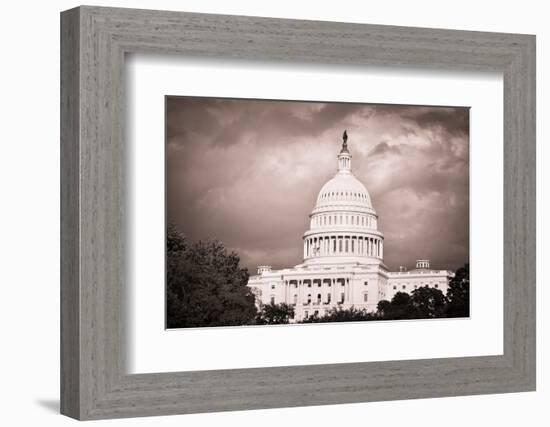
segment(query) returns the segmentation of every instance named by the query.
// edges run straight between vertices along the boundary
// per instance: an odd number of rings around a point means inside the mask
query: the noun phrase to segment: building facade
[[[351,158],[347,143],[347,133],[344,131],[342,147],[337,157],[338,163],[337,173],[320,189],[315,206],[310,215],[310,226],[303,236],[303,262],[291,268],[276,270],[267,265],[259,266],[256,275],[250,277],[248,284],[256,296],[257,304],[286,303],[294,306],[295,314],[293,321],[300,321],[316,315],[320,317],[334,307],[366,309],[376,311],[379,300],[389,300],[398,292],[412,292],[416,287],[425,286],[439,288],[445,295],[452,272],[445,270],[431,270],[429,260],[418,260],[414,270],[406,271],[402,268],[397,272],[390,272],[383,261],[384,249],[384,235],[378,228],[378,217],[366,188],[352,173]]]

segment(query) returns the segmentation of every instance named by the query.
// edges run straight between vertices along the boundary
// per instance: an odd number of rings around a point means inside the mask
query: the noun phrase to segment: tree
[[[288,324],[290,320],[294,318],[295,310],[294,312],[294,307],[288,304],[284,303],[276,304],[272,303],[267,305],[262,305],[256,317],[256,323],[260,325],[271,324]]]
[[[340,307],[335,307],[331,309],[325,314],[322,316],[315,315],[301,321],[301,323],[313,323],[336,322],[365,321],[370,320],[374,320],[374,316],[365,309],[359,309],[352,306],[348,309],[344,309]]]
[[[397,292],[393,297],[391,301],[383,300],[378,303],[376,315],[378,319],[385,320],[415,319],[422,318],[427,318],[444,317],[446,308],[447,301],[444,295],[439,289],[426,287],[416,288],[410,295],[404,292]]]
[[[167,302],[167,328],[218,326],[233,326],[253,323],[256,315],[254,297],[247,285],[249,272],[239,266],[240,259],[235,252],[228,252],[222,243],[218,241],[199,242],[193,245],[188,245],[185,238],[171,225],[167,231],[167,288],[166,292]]]
[[[410,294],[403,292],[397,292],[393,297],[391,301],[383,300],[378,303],[377,308],[377,315],[378,319],[391,320],[407,319],[412,317],[412,310],[410,304]]]
[[[469,264],[465,264],[465,266],[457,270],[454,277],[450,281],[447,291],[447,297],[448,303],[446,311],[446,317],[469,317]]]
[[[444,317],[446,308],[447,301],[445,295],[438,289],[425,286],[416,289],[412,292],[409,303],[411,318],[429,318]]]

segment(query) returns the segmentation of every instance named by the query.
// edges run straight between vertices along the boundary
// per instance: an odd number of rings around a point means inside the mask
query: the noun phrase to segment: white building
[[[366,188],[353,174],[351,168],[351,155],[347,146],[347,135],[344,131],[342,148],[338,156],[338,169],[336,175],[321,188],[315,206],[310,215],[310,228],[303,234],[303,262],[295,267],[272,271],[270,266],[258,266],[258,275],[250,277],[248,284],[256,295],[258,304],[283,303],[292,304],[295,309],[294,321],[299,321],[317,314],[321,316],[334,307],[367,309],[376,312],[378,301],[385,299],[390,300],[398,291],[410,293],[419,286],[435,287],[446,293],[449,280],[453,275],[452,271],[430,269],[429,260],[417,260],[415,270],[408,271],[390,272],[383,261],[384,247],[384,235],[378,228],[378,217]]]

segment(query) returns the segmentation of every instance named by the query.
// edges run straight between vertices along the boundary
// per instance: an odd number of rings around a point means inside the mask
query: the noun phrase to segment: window
[[[438,288],[438,284],[435,284],[435,288]]]
[[[342,303],[344,303],[345,298],[345,294],[343,293],[341,293],[340,298],[341,296],[340,301]]]
[[[271,286],[271,289],[275,289],[275,285],[273,283]]]
[[[311,282],[308,282],[308,285],[307,285],[309,289],[311,286]]]
[[[327,304],[330,304],[331,300],[331,294],[328,294],[327,297]]]
[[[321,282],[318,282],[318,287],[321,287],[322,283],[321,285]]]
[[[311,294],[308,294],[307,299],[307,304],[310,304],[311,302]]]
[[[304,313],[304,318],[307,319],[309,318],[309,312],[306,310]]]
[[[322,295],[319,293],[317,296],[317,303],[320,304],[322,299]]]
[[[294,293],[293,300],[294,305],[295,305],[297,304],[298,296],[299,295],[295,294]]]
[[[276,296],[272,295],[270,297],[270,302],[273,306],[275,303],[275,297]]]
[[[368,293],[365,292],[363,295],[363,299],[365,303],[366,302],[368,301]]]
[[[314,316],[318,316],[319,312],[320,311],[316,310],[314,312]]]
[[[394,285],[393,288],[395,290],[398,288]]]
[[[406,285],[404,285],[403,284],[402,289],[406,289]]]
[[[368,281],[365,281],[364,284],[364,286],[368,286]]]

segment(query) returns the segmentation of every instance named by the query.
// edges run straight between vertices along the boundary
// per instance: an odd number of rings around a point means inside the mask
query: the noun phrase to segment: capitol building
[[[257,305],[286,303],[292,305],[295,310],[293,322],[300,321],[316,315],[322,316],[335,307],[346,309],[353,307],[376,312],[378,301],[391,300],[396,292],[411,293],[414,289],[424,286],[438,288],[445,294],[450,280],[454,273],[447,270],[432,270],[428,260],[417,260],[414,269],[391,272],[384,263],[384,235],[378,227],[378,217],[366,187],[352,174],[351,161],[352,157],[347,144],[347,135],[344,131],[342,147],[337,157],[338,167],[335,176],[323,185],[318,195],[316,203],[310,215],[310,227],[303,235],[303,262],[293,267],[276,270],[267,265],[259,266],[256,275],[250,277],[248,285],[256,296]]]

